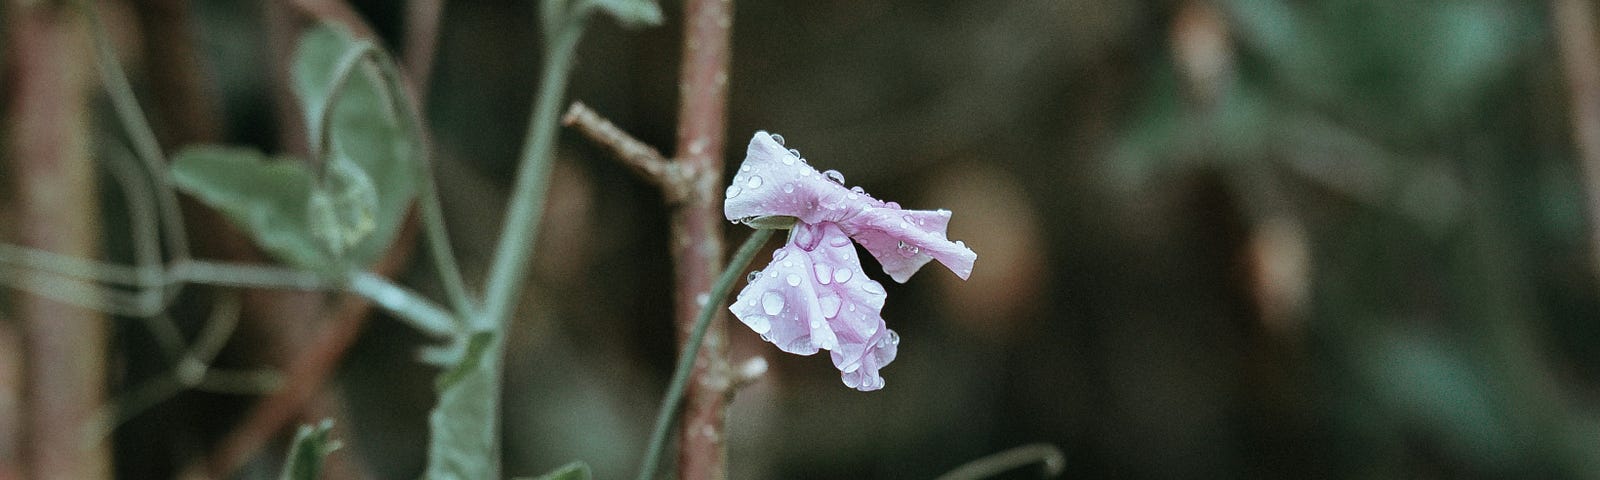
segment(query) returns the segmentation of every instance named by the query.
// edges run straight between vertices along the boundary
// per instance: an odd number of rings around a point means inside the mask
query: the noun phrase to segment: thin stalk
[[[580,14],[565,17],[565,25],[547,37],[552,40],[527,132],[510,204],[488,276],[483,311],[477,316],[478,328],[499,331],[509,317],[517,295],[523,286],[538,235],[538,229],[546,201],[546,193],[552,163],[551,158],[557,138],[557,123],[577,45],[585,27]]]
[[[702,307],[686,342],[680,352],[668,390],[661,406],[638,474],[638,480],[648,480],[654,477],[661,454],[667,442],[667,437],[673,426],[678,411],[682,404],[692,370],[706,332],[717,311],[721,309],[724,300],[760,248],[773,234],[775,230],[759,229],[754,231],[739,249],[713,285],[706,302]]]
[[[1035,463],[1042,464],[1041,477],[1048,478],[1058,476],[1064,468],[1065,459],[1061,450],[1053,445],[1040,443],[1021,446],[981,458],[963,465],[937,478],[937,480],[973,480],[989,478],[1011,470]]]

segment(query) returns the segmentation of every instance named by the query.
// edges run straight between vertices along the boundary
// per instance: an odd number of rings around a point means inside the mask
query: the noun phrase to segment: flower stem
[[[678,410],[682,404],[688,381],[704,336],[716,312],[758,250],[773,234],[774,230],[760,229],[754,231],[736,253],[717,279],[695,322],[692,330],[680,354],[667,392],[659,411],[638,476],[638,480],[648,480],[654,477],[660,457]]]
[[[1042,476],[1047,479],[1060,474],[1064,467],[1064,455],[1058,447],[1049,444],[1039,443],[1021,446],[980,458],[959,467],[941,476],[936,480],[972,480],[992,477],[1010,470],[1034,463],[1043,463]]]

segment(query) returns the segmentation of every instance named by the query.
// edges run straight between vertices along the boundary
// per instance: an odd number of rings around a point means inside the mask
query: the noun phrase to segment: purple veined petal
[[[747,156],[725,192],[724,210],[726,219],[733,221],[746,218],[778,215],[795,217],[804,223],[813,224],[844,221],[868,208],[881,207],[885,203],[861,192],[854,192],[817,171],[806,162],[800,160],[786,147],[764,131],[757,131],[747,148]]]
[[[937,260],[963,279],[969,279],[977,254],[960,242],[952,242],[946,238],[946,231],[951,214],[948,210],[901,210],[886,207],[870,208],[851,218],[844,226],[851,236],[879,261],[885,270],[896,282],[903,283],[929,261]]]
[[[774,260],[742,290],[730,309],[741,321],[785,352],[808,355],[824,350],[845,353],[833,357],[842,374],[855,374],[847,379],[860,379],[850,387],[871,390],[883,385],[876,372],[894,358],[891,352],[886,358],[883,349],[875,347],[887,330],[880,313],[887,295],[881,285],[866,276],[854,247],[837,224],[825,223],[817,225],[797,224],[797,234],[774,255]],[[810,237],[815,247],[808,251],[795,243],[794,238]],[[852,373],[863,368],[872,373],[867,377]]]
[[[886,382],[880,375],[880,370],[894,360],[897,355],[899,340],[898,334],[892,330],[883,330],[861,342],[843,345],[831,353],[832,360],[841,372],[841,379],[846,386],[862,391],[871,391],[883,388]]]

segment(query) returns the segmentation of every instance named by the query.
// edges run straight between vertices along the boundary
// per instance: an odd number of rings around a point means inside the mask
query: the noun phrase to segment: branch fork
[[[641,178],[661,188],[670,206],[682,205],[694,195],[697,183],[709,180],[715,181],[715,177],[692,163],[671,160],[665,157],[655,148],[637,139],[580,101],[574,101],[562,118],[562,124],[575,129],[604,149]]]

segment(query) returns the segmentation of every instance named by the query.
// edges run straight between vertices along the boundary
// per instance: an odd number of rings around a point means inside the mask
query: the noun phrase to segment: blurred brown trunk
[[[98,213],[94,170],[90,156],[88,105],[93,56],[83,18],[76,12],[52,2],[8,4],[7,38],[10,79],[7,117],[8,177],[14,189],[14,231],[21,244],[81,258],[94,258],[98,249]],[[87,480],[110,477],[109,448],[85,443],[84,426],[104,400],[107,321],[99,313],[30,295],[18,294],[14,307],[22,328],[26,383],[22,445],[26,478]]]
[[[681,93],[676,152],[677,161],[696,174],[689,194],[672,214],[672,253],[676,274],[676,315],[680,344],[687,338],[702,307],[696,299],[703,292],[708,292],[723,262],[721,188],[725,132],[732,7],[731,0],[686,0],[684,11],[684,55],[679,80]],[[724,424],[729,371],[725,316],[719,313],[707,330],[686,393],[680,424],[678,477],[686,479],[718,479],[726,477]]]

